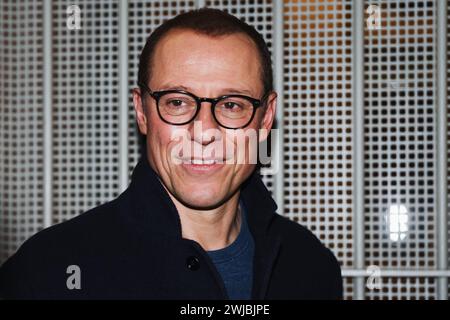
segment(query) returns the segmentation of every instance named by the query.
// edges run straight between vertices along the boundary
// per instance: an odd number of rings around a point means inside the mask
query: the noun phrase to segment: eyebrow
[[[232,94],[239,94],[252,96],[252,92],[249,90],[243,89],[229,88],[225,88],[221,90],[222,94],[219,94],[219,96],[223,95]],[[190,92],[194,91],[192,89],[182,85],[166,85],[157,91],[174,90],[181,90]]]

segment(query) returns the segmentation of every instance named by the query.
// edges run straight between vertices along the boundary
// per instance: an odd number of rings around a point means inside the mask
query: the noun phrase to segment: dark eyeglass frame
[[[266,98],[266,94],[259,100],[245,95],[235,94],[225,95],[215,98],[199,97],[187,91],[181,90],[169,90],[157,91],[153,92],[146,84],[140,82],[138,85],[146,90],[151,97],[155,99],[157,106],[157,111],[159,116],[162,121],[168,124],[173,125],[185,125],[193,121],[197,116],[200,110],[202,102],[207,102],[211,103],[211,110],[213,117],[218,124],[222,127],[235,130],[244,128],[248,126],[252,121],[255,115],[257,108],[262,106]],[[197,105],[196,111],[190,120],[182,123],[174,123],[170,122],[163,118],[160,111],[159,102],[160,98],[165,95],[171,93],[178,93],[187,95],[191,97],[196,101]],[[217,120],[215,113],[215,108],[218,102],[224,99],[231,98],[233,97],[245,99],[252,103],[253,107],[252,114],[248,122],[244,125],[236,128],[224,126],[221,122]]]

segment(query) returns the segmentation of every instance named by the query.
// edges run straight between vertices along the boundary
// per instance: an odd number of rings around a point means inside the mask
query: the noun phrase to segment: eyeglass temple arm
[[[143,87],[149,94],[149,95],[153,97],[154,95],[154,94],[150,88],[145,84],[142,82],[138,82],[138,86]]]

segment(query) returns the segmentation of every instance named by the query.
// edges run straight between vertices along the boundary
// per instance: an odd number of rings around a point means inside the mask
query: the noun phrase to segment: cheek
[[[172,133],[171,127],[163,123],[158,119],[154,119],[154,114],[149,117],[150,120],[147,125],[148,134],[147,137],[147,147],[155,157],[161,157],[165,150],[169,144],[171,139],[171,131]]]

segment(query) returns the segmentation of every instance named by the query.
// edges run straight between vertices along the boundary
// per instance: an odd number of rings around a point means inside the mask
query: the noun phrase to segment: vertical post
[[[437,261],[439,270],[446,270],[448,266],[448,247],[447,243],[448,227],[447,221],[448,199],[447,178],[448,180],[447,157],[447,67],[447,1],[437,1],[437,98],[436,123],[437,136],[436,134],[437,146],[436,155],[437,165],[436,180],[437,186],[436,199],[438,244]],[[438,281],[438,299],[444,300],[448,299],[448,281],[446,277],[440,277]]]
[[[196,8],[201,8],[206,6],[205,1],[206,0],[196,0],[195,5]]]
[[[120,193],[127,188],[129,172],[128,167],[128,104],[129,100],[128,79],[128,1],[119,1],[119,79],[119,155],[120,159],[119,161],[120,171],[119,183]]]
[[[353,75],[352,79],[353,95],[353,119],[352,124],[353,128],[352,132],[353,136],[353,169],[354,167],[353,182],[354,192],[353,213],[354,251],[354,267],[359,270],[364,268],[364,169],[364,79],[363,59],[364,33],[364,0],[353,1],[352,23],[353,29],[353,48],[352,52],[353,56]],[[364,299],[364,277],[356,277],[354,285],[354,298],[358,300]]]
[[[50,226],[52,222],[52,0],[45,0],[43,8],[43,30],[43,64],[44,68],[43,83],[43,108],[44,112],[43,123],[43,128],[44,132],[43,139],[44,153],[43,151],[44,161],[44,188],[43,192],[44,196],[43,209],[43,227],[46,228]]]
[[[272,152],[272,158],[274,162],[272,166],[278,170],[274,174],[274,197],[278,207],[278,214],[284,214],[284,164],[283,157],[284,151],[283,142],[284,136],[283,132],[284,127],[283,112],[283,63],[283,28],[284,6],[284,1],[273,1],[274,22],[273,39],[273,48],[274,80],[274,88],[278,95],[277,99],[276,118],[277,128],[279,131],[278,139],[275,143],[277,144],[275,148],[278,152]]]

